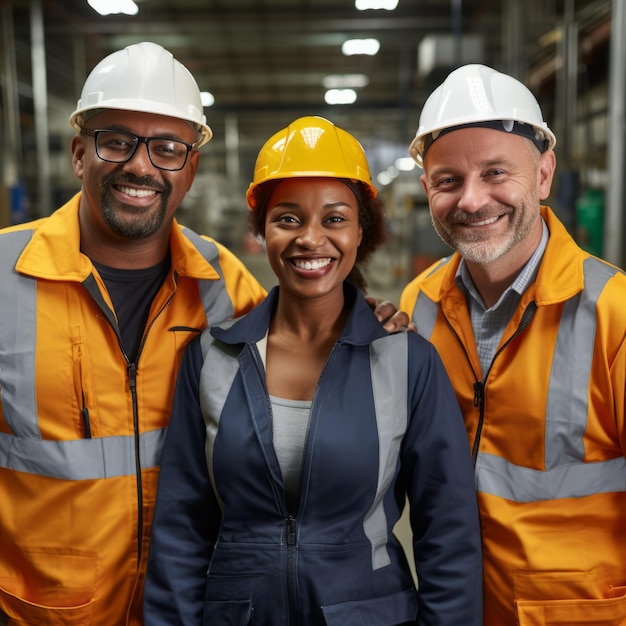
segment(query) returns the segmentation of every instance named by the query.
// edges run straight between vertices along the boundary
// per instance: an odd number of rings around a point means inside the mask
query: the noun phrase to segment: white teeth
[[[499,219],[498,215],[495,217],[476,222],[469,224],[472,226],[478,226],[487,225],[493,223]]]
[[[325,259],[304,260],[298,259],[294,260],[294,265],[300,269],[309,270],[315,270],[320,269],[326,266],[331,262],[331,258],[323,258]]]
[[[152,190],[142,189],[138,189],[127,187],[120,187],[120,190],[127,195],[138,197],[147,197],[156,194],[156,191]]]

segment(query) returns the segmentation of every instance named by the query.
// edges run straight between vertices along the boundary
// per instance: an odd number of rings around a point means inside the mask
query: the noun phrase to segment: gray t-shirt
[[[287,498],[288,509],[294,513],[298,505],[303,459],[312,402],[287,399],[270,396],[272,411],[272,425],[274,446],[281,470]]]

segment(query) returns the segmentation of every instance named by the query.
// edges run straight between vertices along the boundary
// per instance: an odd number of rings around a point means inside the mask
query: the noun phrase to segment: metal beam
[[[609,114],[608,153],[609,181],[604,226],[604,254],[607,260],[621,267],[626,267],[626,255],[624,249],[624,241],[626,237],[624,216],[625,206],[624,181],[626,176],[625,161],[625,142],[626,125],[624,96],[626,88],[626,3],[622,0],[613,0],[610,50],[609,87]]]

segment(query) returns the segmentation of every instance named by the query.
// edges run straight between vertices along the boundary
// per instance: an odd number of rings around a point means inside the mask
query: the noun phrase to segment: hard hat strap
[[[452,126],[435,131],[424,137],[424,145],[422,158],[435,140],[444,135],[452,131],[468,128],[486,128],[516,134],[526,138],[532,141],[541,153],[545,152],[549,146],[549,141],[543,132],[531,125],[511,120],[488,120]]]

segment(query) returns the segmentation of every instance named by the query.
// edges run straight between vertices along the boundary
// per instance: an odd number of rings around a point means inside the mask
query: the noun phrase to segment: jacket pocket
[[[252,624],[253,607],[250,600],[232,601],[221,601],[209,600],[204,602],[203,626],[247,626]]]
[[[517,603],[518,618],[520,626],[626,626],[626,595],[616,598],[585,600],[519,601]]]
[[[417,621],[417,593],[415,589],[409,589],[404,591],[382,597],[352,601],[321,607],[327,626],[388,626],[394,624],[403,624]]]
[[[72,354],[73,380],[78,423],[76,425],[78,437],[88,439],[97,436],[98,432],[97,424],[93,423],[96,416],[92,400],[93,396],[90,378],[87,374],[90,370],[88,363],[86,348],[84,342],[75,339],[72,348]],[[80,333],[75,327],[74,333]]]
[[[531,572],[517,573],[515,577],[516,599],[516,609],[520,626],[626,626],[626,586],[611,586],[592,572]]]
[[[9,618],[8,622],[9,626],[87,626],[92,623],[94,605],[96,562],[94,555],[65,550],[43,549],[37,550],[24,550],[24,559],[13,563],[14,569],[8,567],[7,563],[0,563],[0,605]]]

